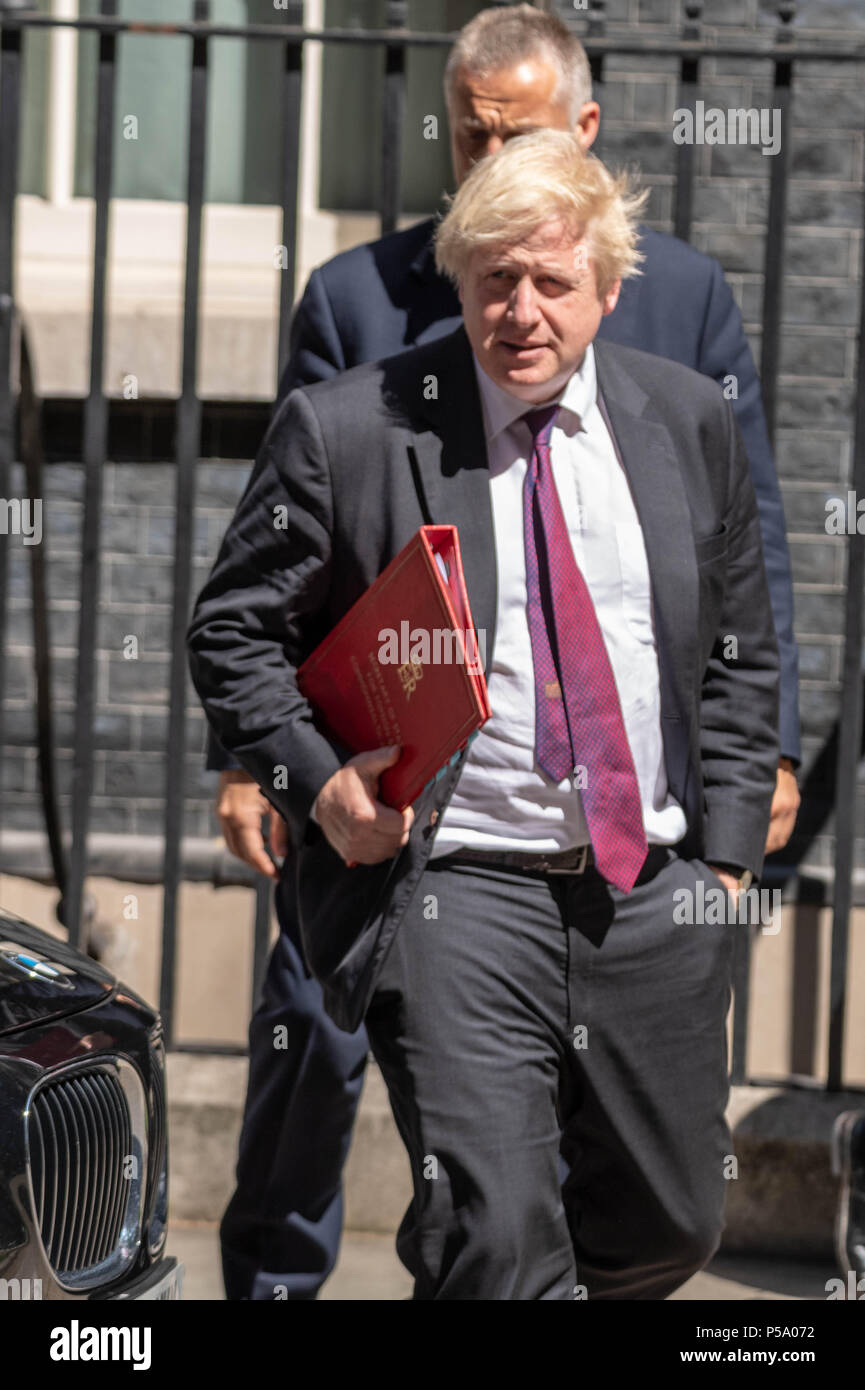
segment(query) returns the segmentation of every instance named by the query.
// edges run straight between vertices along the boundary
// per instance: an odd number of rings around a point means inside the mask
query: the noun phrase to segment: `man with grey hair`
[[[777,764],[778,661],[753,488],[731,408],[707,378],[661,358],[593,340],[638,261],[635,223],[639,202],[566,132],[539,130],[473,168],[437,233],[437,262],[457,286],[465,325],[445,338],[292,393],[281,404],[193,617],[189,638],[193,679],[213,727],[288,820],[295,849],[289,867],[304,951],[335,1021],[349,1030],[365,1022],[411,1162],[414,1195],[397,1244],[421,1300],[663,1299],[705,1264],[720,1243],[728,1153],[726,1040],[736,896],[761,869]],[[423,523],[458,525],[471,613],[486,642],[490,719],[460,755],[401,813],[378,800],[379,776],[400,750],[374,748],[350,757],[320,730],[296,683],[298,667]],[[681,924],[676,905],[709,892],[723,912]]]
[[[601,108],[592,99],[591,73],[586,53],[578,39],[556,17],[540,12],[528,3],[481,11],[461,31],[447,60],[444,82],[454,173],[458,186],[476,160],[498,151],[506,140],[542,127],[578,131],[583,149],[588,149],[597,136]]]
[[[228,847],[276,883],[276,903],[282,929],[270,962],[263,1001],[250,1027],[250,1078],[238,1168],[238,1186],[222,1225],[223,1266],[229,1298],[271,1298],[277,1286],[293,1298],[313,1297],[335,1261],[342,1218],[340,1182],[361,1084],[367,1042],[362,1028],[350,1037],[334,1026],[323,1008],[320,988],[303,961],[288,875],[272,862],[289,852],[285,823],[248,773],[214,744],[208,766],[222,768],[217,809]],[[791,831],[798,802],[793,765],[799,756],[796,649],[793,641],[791,584],[781,501],[764,422],[757,377],[737,308],[717,263],[680,241],[642,227],[639,236],[643,274],[624,283],[616,309],[602,320],[598,336],[673,359],[719,381],[736,376],[739,396],[732,402],[755,484],[782,666],[781,755],[766,851],[781,848]],[[515,136],[537,128],[574,129],[584,150],[594,143],[601,111],[592,98],[588,63],[581,45],[560,21],[527,5],[481,11],[461,32],[448,63],[446,81],[455,181],[461,184],[474,163]],[[455,288],[436,268],[432,240],[435,223],[431,220],[340,255],[313,273],[292,320],[291,357],[280,387],[280,399],[292,389],[452,332],[461,319]],[[275,1027],[287,1028],[290,1048],[278,1052],[272,1045]],[[262,837],[262,816],[270,825],[270,853]]]
[[[449,112],[454,112],[464,96],[464,79],[513,71],[527,60],[539,57],[550,63],[557,75],[554,87],[548,93],[554,107],[564,106],[570,128],[577,126],[584,106],[592,101],[592,83],[589,62],[583,47],[558,19],[543,13],[529,4],[520,4],[507,9],[495,8],[483,10],[465,25],[450,51],[444,77],[444,89]],[[488,153],[489,130],[481,123],[476,134],[485,136],[483,153]]]

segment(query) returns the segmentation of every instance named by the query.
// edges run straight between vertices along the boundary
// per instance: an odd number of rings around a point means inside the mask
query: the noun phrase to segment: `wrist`
[[[754,873],[740,865],[714,862],[708,866],[717,873],[734,879],[737,892],[747,891],[754,879]]]

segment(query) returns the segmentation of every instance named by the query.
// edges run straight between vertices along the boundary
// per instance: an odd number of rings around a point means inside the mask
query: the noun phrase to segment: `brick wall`
[[[169,464],[109,464],[105,471],[102,541],[102,599],[99,617],[96,666],[97,720],[92,828],[97,831],[132,834],[159,834],[163,827],[162,797],[164,793],[174,528],[174,467]],[[57,464],[47,467],[42,520],[47,544],[59,781],[64,823],[68,827],[75,692],[83,473],[78,465]],[[6,741],[3,766],[4,824],[19,830],[43,828],[37,781],[29,562],[29,548],[16,539],[11,544]],[[200,465],[194,541],[194,589],[201,588],[246,480],[249,463],[205,462]],[[217,833],[211,806],[215,775],[204,772],[205,720],[189,682],[185,834],[203,836]],[[20,472],[14,481],[20,495],[26,491]],[[128,637],[137,639],[137,656],[131,660],[125,653],[135,650]]]
[[[826,536],[825,499],[844,491],[850,462],[862,212],[865,70],[822,63],[800,68],[795,82],[792,166],[777,453],[793,557],[802,675],[801,697],[807,770],[822,750],[838,714],[845,552],[844,539]],[[173,471],[171,465],[109,465],[106,476],[102,607],[99,636],[97,755],[93,829],[152,834],[161,830],[173,531]],[[730,278],[759,362],[764,231],[771,160],[749,146],[697,148],[694,243],[720,259]],[[671,139],[677,84],[668,59],[623,57],[609,58],[603,100],[603,156],[611,162],[634,161],[652,188],[649,222],[662,230],[670,230],[676,147]],[[60,756],[59,777],[67,823],[77,615],[76,600],[82,477],[77,465],[52,465],[47,471],[45,523],[48,536]],[[36,788],[26,547],[13,540],[8,707],[4,769],[5,823],[20,829],[42,826]],[[195,547],[196,587],[203,580],[248,471],[248,464],[206,461],[199,470]],[[772,106],[767,64],[714,59],[705,63],[703,99],[720,106]],[[215,777],[203,772],[204,723],[190,689],[186,832],[198,835],[216,833],[210,802]],[[678,0],[609,0],[610,33],[669,32],[680,20]],[[722,34],[771,30],[775,6],[751,0],[708,0],[706,18]],[[829,39],[845,27],[865,40],[865,5],[814,0],[799,7],[808,28]],[[810,863],[831,863],[831,823],[810,849]],[[138,660],[124,659],[123,640],[138,638]]]

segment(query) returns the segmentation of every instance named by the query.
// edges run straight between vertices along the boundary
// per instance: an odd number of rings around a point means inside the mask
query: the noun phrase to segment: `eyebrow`
[[[517,120],[504,120],[498,128],[535,130],[539,128],[536,122],[527,117]],[[466,116],[459,119],[458,124],[463,128],[470,131],[486,131],[491,127],[479,118]]]
[[[548,275],[565,283],[577,284],[580,277],[579,272],[556,269],[534,263],[530,267],[521,262],[503,257],[490,260],[485,269],[485,274],[497,270],[522,270],[533,275]]]

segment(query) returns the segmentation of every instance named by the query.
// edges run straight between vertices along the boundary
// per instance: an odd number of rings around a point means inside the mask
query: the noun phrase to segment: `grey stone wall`
[[[175,512],[173,464],[158,464],[108,464],[105,473],[101,558],[101,592],[96,661],[96,746],[92,830],[154,835],[162,832],[172,596]],[[43,526],[47,548],[58,754],[58,782],[65,824],[68,828],[74,722],[83,472],[77,464],[48,465],[43,500]],[[7,669],[6,738],[3,763],[4,825],[21,830],[43,828],[37,782],[29,547],[10,537],[10,611]],[[195,591],[202,586],[248,475],[250,463],[201,462],[192,554]],[[211,806],[215,774],[204,772],[205,721],[193,689],[188,682],[188,753],[186,763],[185,834],[212,835],[218,830]],[[17,469],[18,495],[25,495],[23,478]]]
[[[838,716],[846,541],[825,534],[826,499],[845,492],[850,464],[862,228],[865,67],[821,62],[798,69],[794,87],[791,179],[777,451],[795,574],[806,772],[820,754]],[[94,828],[136,834],[161,830],[173,527],[173,469],[160,465],[109,465],[106,475],[102,602],[98,660],[98,712]],[[707,146],[697,149],[694,242],[721,260],[735,291],[759,363],[765,224],[771,159],[749,146]],[[670,231],[676,154],[672,131],[677,99],[674,66],[667,57],[610,57],[603,94],[603,157],[640,166],[652,190],[649,223]],[[74,692],[82,470],[75,465],[53,465],[46,470],[45,519],[49,548],[61,789],[67,816]],[[33,741],[33,687],[26,548],[13,538],[9,679],[3,783],[6,825],[40,828]],[[194,560],[197,585],[203,580],[250,465],[206,460],[199,471]],[[772,106],[771,73],[766,62],[716,59],[705,62],[703,99],[716,106]],[[198,835],[215,833],[210,801],[214,777],[203,773],[204,722],[190,690],[186,831]],[[609,34],[670,33],[681,20],[678,0],[608,0]],[[865,44],[865,4],[808,0],[796,25],[826,42],[848,31]],[[704,13],[718,35],[770,33],[776,6],[751,0],[709,0]],[[831,863],[831,821],[810,850],[811,863]],[[139,640],[138,660],[125,660],[122,642],[130,634]]]

